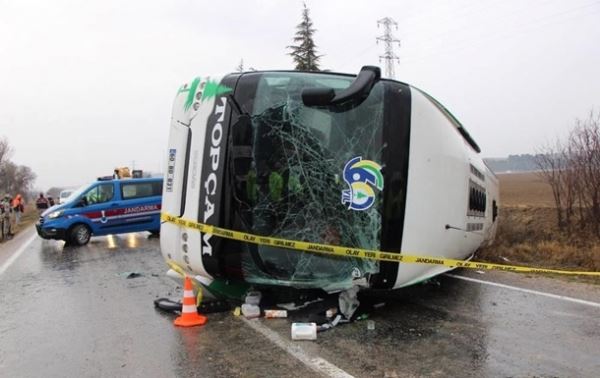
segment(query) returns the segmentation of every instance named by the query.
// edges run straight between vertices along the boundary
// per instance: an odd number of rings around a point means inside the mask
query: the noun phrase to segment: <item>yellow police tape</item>
[[[174,224],[179,226],[197,230],[203,233],[215,235],[223,238],[261,245],[266,245],[300,251],[339,257],[349,257],[381,261],[437,265],[441,265],[453,268],[463,268],[485,270],[492,270],[529,273],[548,273],[566,275],[600,276],[600,272],[573,271],[539,268],[459,260],[440,257],[419,256],[348,247],[330,245],[263,236],[222,228],[184,219],[164,212],[160,214],[162,221]]]

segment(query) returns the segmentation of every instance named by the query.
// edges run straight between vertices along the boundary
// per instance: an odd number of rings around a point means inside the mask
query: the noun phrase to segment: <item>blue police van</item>
[[[63,203],[52,207],[43,212],[36,226],[37,232],[41,238],[63,240],[72,245],[86,245],[92,236],[145,231],[158,234],[160,230],[160,218],[163,178],[128,178],[126,179],[101,179],[89,185],[85,185],[75,192]]]

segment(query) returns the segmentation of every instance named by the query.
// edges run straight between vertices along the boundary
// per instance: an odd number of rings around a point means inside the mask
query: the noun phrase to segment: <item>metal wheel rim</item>
[[[77,229],[76,235],[77,241],[81,243],[85,243],[89,238],[89,232],[87,228],[85,227],[81,227]]]

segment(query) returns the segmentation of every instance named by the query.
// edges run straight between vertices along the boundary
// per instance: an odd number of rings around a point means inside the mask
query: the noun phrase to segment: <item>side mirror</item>
[[[364,66],[356,78],[349,87],[337,93],[331,88],[307,88],[302,91],[302,99],[305,106],[314,106],[318,107],[339,106],[344,107],[348,105],[358,105],[364,101],[368,96],[373,87],[381,78],[381,71],[379,67],[373,66]]]
[[[335,96],[335,92],[333,88],[307,88],[302,91],[302,96],[303,104],[308,107],[319,106],[327,106],[331,103]]]

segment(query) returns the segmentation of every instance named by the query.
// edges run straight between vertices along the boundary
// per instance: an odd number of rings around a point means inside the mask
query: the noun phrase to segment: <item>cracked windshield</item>
[[[337,92],[349,86],[353,78],[333,75],[294,73],[268,73],[254,76],[250,91],[255,93],[237,93],[238,97],[254,99],[241,104],[243,108],[251,113],[251,136],[247,138],[253,152],[245,169],[236,168],[236,193],[243,227],[253,233],[290,239],[354,247],[378,249],[381,226],[381,196],[369,196],[359,191],[353,199],[343,174],[346,163],[367,160],[381,164],[383,116],[383,83],[377,83],[365,101],[351,108],[310,108],[303,105],[301,95],[302,88],[334,88]],[[298,253],[268,246],[245,245],[249,253],[243,253],[244,275],[253,282],[287,284],[295,287],[326,285],[332,290],[351,286],[351,280],[379,271],[376,261],[319,256],[313,253]],[[349,208],[357,203],[362,204],[362,211],[353,211]]]

